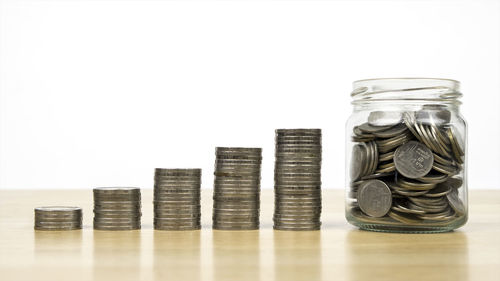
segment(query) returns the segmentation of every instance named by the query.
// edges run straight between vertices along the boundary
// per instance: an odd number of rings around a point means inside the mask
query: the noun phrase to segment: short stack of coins
[[[78,207],[54,206],[49,206],[47,207],[38,207],[34,209],[35,217],[35,230],[52,230],[56,231],[69,230],[76,230],[82,228],[82,209]]]
[[[216,147],[215,177],[214,182],[213,229],[224,230],[253,230],[259,228],[260,198],[260,186],[261,172],[262,152],[262,148],[221,147]]]
[[[201,169],[162,169],[158,168],[155,170],[154,187],[154,228],[158,230],[196,230],[201,228],[200,188],[201,186]]]
[[[352,139],[355,143],[352,151],[350,171],[350,189],[349,196],[351,204],[349,213],[358,220],[366,224],[402,225],[410,227],[437,227],[446,225],[455,220],[463,219],[466,213],[465,205],[459,195],[459,191],[463,183],[464,144],[460,143],[461,138],[456,127],[451,124],[451,113],[447,109],[434,105],[428,105],[417,111],[400,112],[380,111],[371,112],[366,122],[353,128]]]
[[[94,203],[94,229],[99,230],[133,230],[141,228],[141,197],[140,188],[132,187],[99,187],[93,189]]]
[[[321,226],[321,166],[322,156],[321,129],[277,129],[276,134],[275,169],[274,178],[275,184],[274,188],[275,196],[274,225],[274,229],[281,230],[319,230]]]

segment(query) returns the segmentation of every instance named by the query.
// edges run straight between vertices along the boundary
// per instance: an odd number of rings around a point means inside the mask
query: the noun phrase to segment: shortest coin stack
[[[140,189],[135,187],[100,187],[93,190],[94,200],[94,229],[99,230],[132,230],[141,228],[141,196]]]
[[[162,169],[158,168],[155,170],[154,199],[154,228],[158,230],[196,230],[201,228],[200,192],[201,182],[201,169]]]
[[[37,230],[74,230],[82,228],[82,209],[78,207],[52,206],[47,207],[39,207],[34,209],[35,215],[35,224],[34,228]]]

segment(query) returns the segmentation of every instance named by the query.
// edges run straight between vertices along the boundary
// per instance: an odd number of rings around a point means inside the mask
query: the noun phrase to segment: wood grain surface
[[[305,232],[272,231],[273,190],[262,190],[261,231],[212,231],[210,227],[211,221],[211,190],[202,190],[202,217],[203,229],[199,231],[177,232],[156,231],[152,230],[152,189],[143,189],[143,222],[141,231],[92,231],[92,190],[84,190],[0,190],[0,280],[107,280],[298,280],[500,280],[500,191],[486,190],[475,190],[470,192],[470,216],[467,225],[454,232],[439,234],[392,234],[361,231],[349,225],[344,218],[344,193],[338,190],[323,190],[323,226],[321,231]],[[33,207],[45,205],[80,205],[84,211],[84,229],[80,231],[46,232],[33,230]]]

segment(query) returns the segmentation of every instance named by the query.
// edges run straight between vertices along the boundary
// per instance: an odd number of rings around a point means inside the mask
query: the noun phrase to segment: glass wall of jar
[[[465,224],[468,216],[467,197],[467,125],[459,110],[461,103],[458,81],[446,79],[412,78],[395,78],[393,79],[369,79],[354,82],[352,96],[353,112],[346,124],[346,217],[349,223],[365,230],[395,232],[441,232],[450,231]]]

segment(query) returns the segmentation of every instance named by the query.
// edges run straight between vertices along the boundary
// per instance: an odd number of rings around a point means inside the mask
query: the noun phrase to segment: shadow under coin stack
[[[57,231],[82,229],[82,208],[77,207],[51,206],[49,207],[41,207],[35,208],[35,230],[52,230]]]
[[[93,189],[94,203],[94,229],[99,230],[133,230],[141,228],[141,196],[140,189],[135,187],[99,187]]]
[[[154,228],[158,230],[196,230],[201,228],[200,190],[201,184],[201,169],[163,169],[157,168],[155,172],[154,197]]]
[[[224,230],[253,230],[259,228],[260,198],[260,187],[262,152],[261,148],[238,148],[216,147],[215,177],[214,184],[213,229]]]
[[[321,214],[321,159],[322,161],[321,129],[278,129],[276,132],[275,172],[274,176],[275,182],[275,190],[274,229],[281,230],[290,230],[294,231],[305,230],[319,230],[321,226],[320,218]]]
[[[366,123],[354,127],[352,140],[357,143],[353,146],[350,169],[351,189],[348,195],[351,199],[350,214],[363,223],[370,224],[400,225],[418,228],[446,226],[464,219],[467,210],[459,195],[460,188],[463,184],[464,144],[459,143],[460,137],[456,129],[450,122],[450,112],[437,106],[429,105],[416,112],[385,112],[379,111],[371,112]]]

